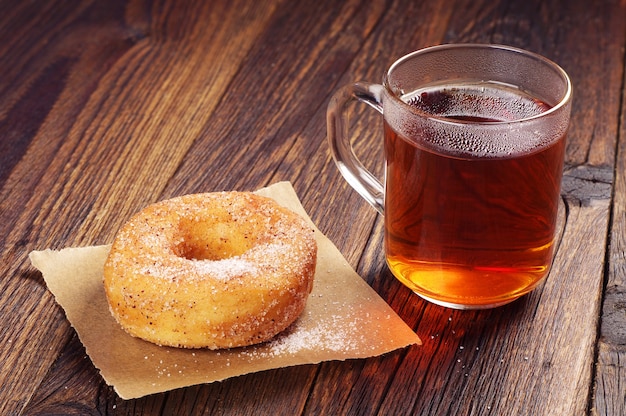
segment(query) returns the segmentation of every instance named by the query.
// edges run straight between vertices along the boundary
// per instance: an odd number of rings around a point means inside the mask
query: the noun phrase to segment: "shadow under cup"
[[[432,47],[409,54],[395,62],[384,77],[383,84],[356,83],[340,89],[332,98],[328,110],[328,137],[331,151],[339,169],[349,184],[385,217],[385,250],[388,266],[397,278],[421,297],[440,305],[462,309],[490,308],[508,303],[530,291],[547,275],[552,261],[566,136],[571,108],[571,84],[566,73],[554,63],[538,55],[510,47],[491,45],[459,44]],[[345,109],[353,101],[365,102],[384,114],[385,185],[368,172],[355,155],[347,133]]]

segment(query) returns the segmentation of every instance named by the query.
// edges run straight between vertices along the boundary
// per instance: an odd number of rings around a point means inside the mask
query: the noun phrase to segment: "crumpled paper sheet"
[[[110,314],[103,287],[103,265],[110,249],[109,245],[78,248],[68,248],[58,251],[47,250],[31,252],[29,256],[33,265],[42,272],[46,284],[66,313],[67,318],[75,329],[89,356],[107,383],[113,386],[121,398],[130,399],[192,385],[214,382],[244,374],[283,367],[337,360],[354,359],[380,355],[412,344],[422,344],[419,338],[351,267],[331,241],[316,229],[318,248],[318,260],[313,289],[303,313],[293,325],[269,342],[255,346],[217,351],[199,349],[195,350],[161,347],[130,336],[122,330]],[[310,220],[290,183],[281,182],[256,192],[272,198]]]

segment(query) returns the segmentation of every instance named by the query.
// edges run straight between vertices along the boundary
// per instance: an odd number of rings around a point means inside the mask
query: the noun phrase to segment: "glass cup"
[[[572,86],[568,76],[559,66],[543,57],[523,50],[499,45],[457,44],[431,47],[408,54],[394,63],[384,76],[382,84],[357,83],[343,87],[331,99],[327,111],[328,139],[332,155],[342,175],[359,194],[384,216],[386,261],[394,276],[420,296],[439,305],[460,309],[491,308],[511,302],[535,288],[548,273],[552,262],[566,137],[571,109]],[[383,183],[363,166],[355,154],[347,130],[347,105],[355,101],[367,103],[383,115],[385,172]]]

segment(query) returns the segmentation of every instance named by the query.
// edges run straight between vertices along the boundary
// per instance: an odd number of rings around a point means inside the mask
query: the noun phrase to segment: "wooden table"
[[[0,287],[0,414],[251,414],[622,415],[626,413],[626,132],[624,125],[626,1],[547,0],[304,1],[204,0],[161,1],[1,0],[0,5]],[[352,266],[422,338],[425,343],[375,358],[278,369],[124,402],[105,384],[64,315],[26,255],[32,250],[109,243],[126,218],[152,201],[186,193],[221,190],[251,190],[282,180],[291,181],[315,223],[338,247]],[[564,225],[553,270],[543,286],[515,303],[493,310],[463,313],[423,302],[391,277],[382,257],[382,218],[345,184],[331,160],[326,143],[325,110],[330,96],[340,85],[359,80],[379,82],[385,69],[402,54],[427,46],[453,42],[505,43],[543,54],[561,64],[572,77],[575,95],[563,183]],[[359,155],[381,173],[380,122],[372,110],[364,110],[353,126]]]

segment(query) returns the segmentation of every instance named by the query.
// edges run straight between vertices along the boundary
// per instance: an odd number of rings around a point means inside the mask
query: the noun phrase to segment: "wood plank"
[[[400,364],[399,373],[406,367],[405,380],[379,380],[371,387],[370,396],[379,397],[381,389],[389,396],[379,409],[384,414],[449,414],[529,413],[529,407],[537,414],[580,414],[586,411],[594,341],[597,324],[596,314],[601,297],[603,267],[599,261],[604,255],[604,240],[602,230],[607,230],[608,204],[612,179],[610,170],[600,169],[591,178],[573,173],[570,183],[579,180],[576,185],[563,190],[568,197],[568,232],[565,245],[561,249],[561,262],[551,274],[584,276],[584,282],[574,282],[574,289],[561,282],[553,289],[550,284],[523,300],[524,306],[513,305],[494,312],[464,313],[452,312],[449,317],[428,316],[429,307],[410,295],[400,296],[387,285],[378,292],[387,297],[407,323],[416,319],[401,310],[411,303],[419,305],[408,308],[420,319],[419,336],[433,342],[408,353],[404,360],[417,360],[419,364]],[[361,371],[360,365],[350,372],[348,367],[337,380],[324,374],[333,371],[334,365],[323,365],[318,379],[325,380],[313,390],[312,413],[339,413],[351,410],[354,403],[361,403],[360,412],[370,412],[370,402],[362,399],[363,393],[357,386],[348,393],[340,388]],[[536,26],[531,13],[508,10],[503,17],[486,16],[490,6],[473,2],[473,6],[479,13],[475,21],[499,21],[510,30],[514,27],[519,33],[492,32],[489,39],[535,50],[559,58],[559,44],[554,44],[552,49],[542,48],[541,33],[533,32],[535,36],[530,44],[523,32],[529,28],[525,24]],[[586,155],[596,154],[594,162],[606,166],[612,163],[611,149],[616,139],[609,129],[596,139],[592,149],[587,148]],[[605,64],[591,70],[602,79],[608,71],[611,82],[617,82],[614,66],[619,68],[620,46],[625,40],[622,35],[608,50],[603,51]],[[383,260],[380,254],[382,239],[380,234],[369,240],[377,258],[374,269],[358,269],[373,284],[392,278],[381,267]],[[574,146],[588,146],[590,125],[580,114],[573,124],[571,135]],[[607,110],[592,116],[602,118],[610,126],[615,124],[619,100],[618,92],[612,92],[600,108]],[[447,38],[448,41],[485,40],[478,30],[465,32],[462,38]],[[588,94],[583,89],[578,98],[583,104],[589,97],[593,103],[602,98],[595,90]],[[623,27],[623,20],[607,18],[614,10],[595,11],[606,17],[605,23]],[[573,79],[586,79],[588,66],[574,70]],[[580,311],[579,297],[592,300],[590,310]],[[325,399],[329,383],[334,391],[342,391],[341,396]],[[588,19],[587,11],[575,15],[580,21],[567,23],[576,26]],[[467,8],[458,7],[458,20],[468,21]],[[493,368],[492,356],[506,361],[507,366]],[[403,402],[407,389],[414,392],[415,402]],[[459,358],[458,351],[476,351],[467,358]],[[576,38],[570,42],[582,42],[581,48],[592,47],[584,39]],[[359,237],[357,232],[351,236],[338,235],[334,241]],[[583,163],[575,151],[569,163]],[[458,324],[445,333],[448,318]],[[476,328],[475,319],[483,323],[478,329],[467,334],[467,328]],[[356,226],[351,217],[342,217],[344,223]],[[442,334],[448,334],[445,346],[438,340]],[[553,328],[554,334],[546,337],[545,328]],[[538,302],[546,298],[554,299],[544,306]],[[483,338],[501,340],[486,345]],[[422,402],[423,397],[435,399],[441,402]],[[448,33],[454,33],[454,15]],[[542,20],[545,26],[554,19],[546,17]],[[581,260],[578,253],[593,253]],[[511,323],[521,326],[515,330],[508,327]],[[366,44],[363,50],[378,49]],[[400,16],[394,16],[390,21],[399,22]],[[574,128],[583,123],[585,130]],[[516,338],[525,346],[515,345]],[[535,320],[535,313],[544,320]],[[557,6],[550,13],[558,13]],[[586,241],[583,246],[575,241]],[[570,334],[576,334],[573,343]]]
[[[280,8],[266,32],[259,38],[223,99],[224,103],[204,128],[201,139],[196,142],[164,193],[168,196],[205,190],[243,189],[250,190],[266,185],[271,180],[294,179],[284,170],[280,176],[273,174],[285,164],[284,158],[299,136],[305,124],[315,115],[317,124],[324,125],[324,118],[319,118],[338,77],[345,69],[381,13],[380,6],[368,7],[361,1],[351,1],[340,4],[325,0],[294,5],[286,4]],[[318,149],[323,135],[303,144]],[[307,158],[307,153],[299,155],[294,167],[299,168]],[[223,172],[242,172],[242,175],[228,175]],[[285,24],[288,20],[299,24]]]
[[[622,111],[617,159],[615,171],[615,184],[609,245],[609,252],[607,256],[607,279],[605,289],[605,296],[602,309],[600,338],[598,344],[598,355],[596,371],[595,386],[592,409],[595,415],[619,415],[626,414],[626,254],[626,128],[623,123],[626,118],[626,112],[622,101]]]
[[[12,276],[1,281],[0,314],[11,317],[13,324],[2,328],[3,338],[12,342],[0,345],[0,354],[6,359],[0,373],[0,380],[13,380],[0,390],[0,414],[17,414],[30,398],[72,331],[39,278],[32,278],[26,255],[32,249],[94,243],[111,240],[115,229],[133,212],[159,195],[223,94],[246,52],[272,12],[276,4],[232,1],[228,4],[180,3],[174,11],[151,9],[141,2],[126,6],[125,2],[90,3],[62,12],[69,4],[59,4],[50,25],[57,26],[41,65],[65,60],[64,52],[71,51],[77,55],[65,66],[49,66],[49,72],[26,71],[32,76],[48,77],[58,73],[64,80],[63,89],[45,98],[49,109],[17,164],[13,164],[1,191],[2,276]],[[17,82],[14,104],[37,102],[39,90],[22,89]],[[27,14],[35,19],[24,22],[37,26],[37,3],[31,3]],[[27,48],[38,49],[40,44],[31,38]],[[96,20],[91,26],[84,26],[85,15]],[[27,319],[37,315],[37,322]],[[66,379],[74,374],[63,374]]]
[[[615,344],[601,340],[599,344],[597,365],[596,372],[597,372],[592,413],[594,415],[610,416],[626,414],[626,372],[626,367],[624,364],[626,357],[626,348],[623,344]]]
[[[224,189],[235,189],[234,179],[247,184],[248,190],[264,185],[276,167],[270,164],[278,164],[292,145],[291,140],[298,135],[302,117],[309,117],[307,113],[325,107],[327,96],[317,94],[328,79],[315,76],[321,68],[329,68],[327,73],[332,76],[335,72],[329,69],[349,60],[348,50],[356,51],[360,46],[357,34],[377,23],[372,17],[372,9],[363,8],[360,2],[340,4],[331,1],[311,3],[307,8],[295,3],[280,8],[257,41],[260,46],[258,50],[253,47],[221,101],[225,104],[211,115],[187,155],[185,162],[179,169],[161,198],[171,193],[193,192],[208,177],[213,182],[212,187],[219,187],[219,181],[225,181]],[[218,408],[228,413],[229,408],[236,413],[263,409],[264,404],[272,414],[277,410],[262,399],[265,395],[255,395],[248,401],[242,399],[253,386],[255,391],[260,391],[259,386],[277,386],[276,378],[287,378],[295,386],[299,386],[298,394],[292,393],[296,403],[281,410],[285,414],[292,414],[306,402],[308,389],[316,370],[305,367],[299,369],[241,377],[236,380],[197,388],[198,402],[209,408]],[[178,393],[168,393],[117,405],[120,410],[127,408],[146,409],[157,407],[162,403],[183,414],[185,409]],[[71,407],[71,403],[60,404],[69,397],[60,395],[58,391],[43,388],[33,400],[38,409],[54,409],[58,406]],[[245,146],[231,137],[245,137],[248,131],[260,132],[262,138]],[[61,385],[66,375],[51,373],[42,385]],[[280,53],[280,57],[304,57],[302,62],[275,62],[276,56],[268,55],[268,44],[270,54]],[[297,19],[313,25],[305,30],[300,26],[285,25],[284,20]],[[342,31],[349,18],[355,18],[362,24],[347,32]],[[287,73],[301,67],[303,82]],[[251,176],[242,181],[255,159],[260,160]],[[111,395],[108,389],[92,389],[89,393]],[[85,369],[80,379],[94,377],[93,370]],[[298,33],[308,35],[301,38],[306,44],[296,42]],[[265,113],[251,113],[249,108],[264,109]],[[241,172],[241,175],[223,175],[224,172]],[[281,93],[266,94],[265,90],[275,90]],[[275,107],[286,107],[290,110],[277,111]],[[285,77],[274,76],[281,70]],[[249,106],[241,105],[242,96]],[[266,152],[272,156],[259,159]],[[313,13],[317,19],[309,19]],[[210,169],[219,165],[219,170]],[[66,349],[76,347],[69,344]],[[302,161],[307,155],[301,154]],[[74,401],[85,400],[77,397]],[[269,117],[271,124],[266,126]]]
[[[14,37],[3,33],[2,39],[14,39],[15,43],[3,42],[2,54],[14,64],[10,66],[3,65],[2,92],[7,99],[2,101],[3,133],[9,133],[10,137],[3,137],[2,143],[13,144],[12,135],[19,135],[20,146],[9,151],[9,164],[2,153],[3,174],[0,193],[0,220],[1,274],[9,277],[0,282],[0,314],[6,319],[0,331],[4,341],[0,347],[0,353],[5,363],[0,371],[0,414],[17,414],[27,401],[70,334],[69,326],[46,289],[41,278],[28,269],[26,255],[33,246],[30,235],[39,207],[39,201],[49,195],[45,190],[57,179],[59,170],[49,169],[52,160],[64,141],[73,119],[78,113],[95,87],[98,79],[110,66],[110,60],[120,56],[129,46],[124,38],[121,42],[111,40],[100,54],[90,57],[93,71],[77,74],[74,79],[70,79],[71,70],[81,58],[75,44],[64,48],[75,41],[65,33],[75,28],[86,6],[81,3],[65,13],[58,13],[62,6],[50,1],[44,15],[32,10],[39,5],[20,2],[19,4],[3,5],[2,9],[12,11],[2,16],[9,20],[2,28],[9,31],[16,30],[21,36]],[[103,32],[96,28],[91,34],[95,42],[104,41]],[[64,112],[55,106],[60,100],[64,105]],[[57,39],[47,46],[43,39]],[[15,378],[15,374],[20,374],[20,383]]]

